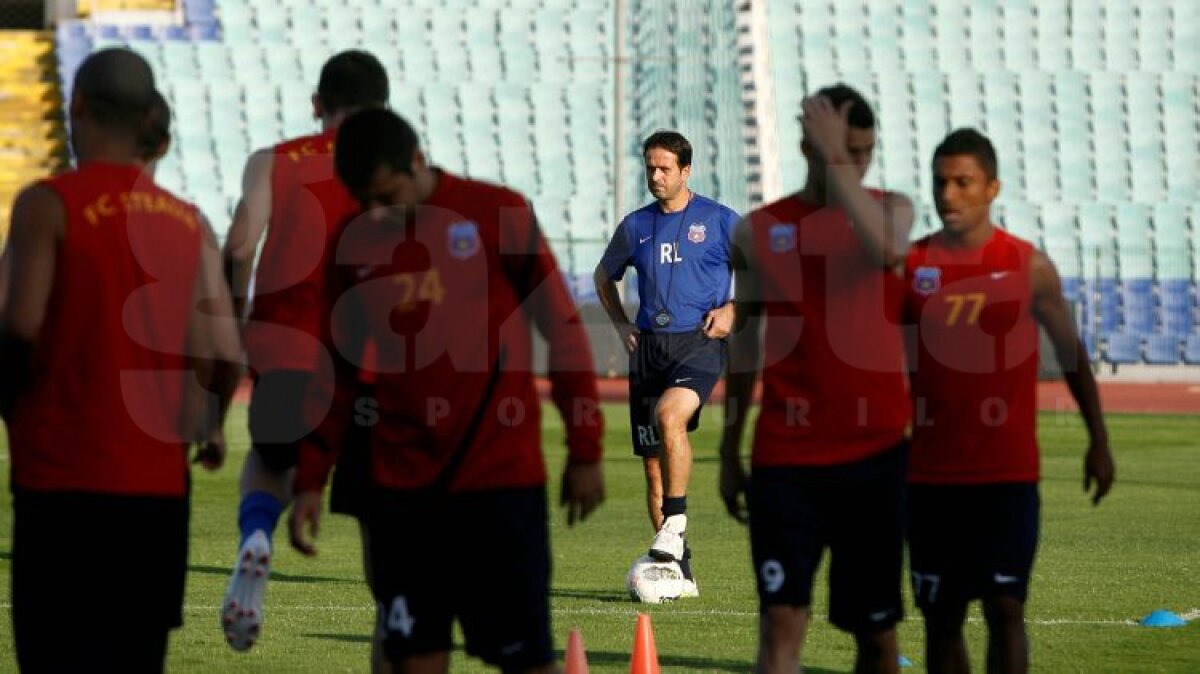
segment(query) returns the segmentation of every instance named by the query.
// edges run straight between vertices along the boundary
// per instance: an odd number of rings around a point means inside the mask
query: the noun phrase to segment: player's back
[[[902,300],[901,279],[872,259],[857,237],[843,208],[813,206],[794,195],[754,211],[749,217],[764,313],[767,319],[762,376],[763,405],[756,429],[753,459],[754,465],[818,465],[853,461],[890,448],[902,439],[910,414],[904,378],[902,337],[898,328]]]
[[[915,411],[909,479],[918,482],[961,483],[1032,481],[1038,478],[1038,454],[1035,431],[1039,333],[1032,312],[1030,261],[1035,251],[1031,244],[998,228],[983,248],[968,250],[948,248],[939,233],[916,242],[910,250],[906,265],[906,313],[915,331],[909,334],[916,341],[910,351],[915,356],[911,381]]]
[[[253,305],[245,333],[246,348],[251,367],[257,371],[286,370],[312,371],[316,366],[323,317],[322,306],[327,258],[333,252],[339,227],[358,210],[358,205],[336,176],[333,161],[333,149],[337,129],[331,128],[322,133],[288,140],[272,147],[271,202],[270,220],[255,274]]]
[[[185,449],[180,433],[185,376],[186,339],[205,225],[195,207],[162,190],[137,166],[93,162],[43,182],[63,203],[67,225],[58,251],[45,320],[34,357],[34,375],[30,389],[20,397],[9,420],[14,485],[21,488],[180,496],[186,491]]]

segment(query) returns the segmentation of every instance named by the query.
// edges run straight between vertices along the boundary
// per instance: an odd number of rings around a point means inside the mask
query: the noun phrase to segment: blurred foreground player
[[[902,618],[901,575],[904,476],[909,403],[904,380],[900,269],[912,220],[912,206],[905,196],[862,187],[876,140],[874,113],[859,93],[843,85],[823,89],[803,102],[803,151],[809,165],[803,190],[751,213],[735,235],[735,275],[739,317],[748,317],[731,339],[726,409],[727,423],[721,446],[721,493],[730,514],[743,521],[742,492],[747,492],[752,553],[760,602],[759,672],[795,672],[809,621],[814,577],[825,548],[830,550],[830,622],[856,638],[858,672],[888,672],[897,669],[896,623]],[[755,432],[748,485],[740,457],[740,440],[759,369],[762,373],[762,402]]]
[[[342,336],[337,355],[355,354],[365,338],[378,344],[375,414],[370,451],[374,490],[368,516],[373,591],[379,606],[385,653],[400,672],[447,672],[453,621],[460,621],[467,652],[507,672],[550,672],[554,669],[549,606],[550,562],[539,401],[532,372],[531,326],[548,341],[551,395],[565,423],[568,454],[561,494],[571,524],[588,516],[604,497],[600,460],[602,428],[590,347],[575,307],[526,199],[508,189],[461,178],[429,166],[408,123],[387,110],[366,110],[348,119],[339,130],[336,151],[338,174],[367,210],[344,231],[330,275],[336,303],[331,334]],[[354,395],[360,363],[337,358],[337,393],[327,422],[301,450],[292,523],[293,545],[309,555],[320,516],[321,492],[342,428],[360,409]]]
[[[216,397],[235,387],[240,349],[229,295],[221,279],[216,241],[198,209],[156,186],[145,172],[147,137],[156,136],[155,152],[165,143],[153,75],[144,59],[129,50],[113,49],[92,54],[78,69],[70,103],[71,139],[79,167],[24,189],[13,210],[8,299],[0,318],[0,407],[7,424],[11,448],[14,513],[12,580],[13,621],[19,667],[24,671],[89,671],[160,672],[163,667],[169,630],[181,625],[188,542],[188,445],[202,446],[198,459],[209,469],[219,468],[225,452]]]
[[[358,109],[387,105],[389,90],[387,74],[376,58],[367,52],[352,50],[333,55],[323,66],[312,106],[323,132],[290,140],[252,154],[245,167],[242,196],[224,247],[224,260],[239,317],[244,317],[243,335],[254,385],[249,410],[249,427],[252,444],[241,473],[239,514],[240,548],[220,614],[221,626],[228,643],[237,650],[249,649],[259,637],[264,619],[264,595],[269,575],[273,533],[282,512],[291,501],[291,486],[297,454],[297,442],[316,426],[330,402],[310,396],[310,383],[317,369],[333,367],[321,344],[321,327],[329,312],[324,300],[326,257],[332,249],[338,229],[359,207],[337,178],[333,166],[333,144],[339,123]],[[245,310],[253,270],[254,296],[248,317]],[[256,271],[253,265],[260,244],[262,249]]]
[[[1000,190],[996,153],[989,139],[972,129],[959,129],[945,138],[933,156],[933,199],[944,228],[914,244],[908,255],[905,280],[907,314],[913,326],[911,390],[915,410],[910,467],[909,543],[914,594],[925,619],[927,664],[930,672],[969,672],[963,626],[969,601],[981,598],[988,629],[988,672],[1027,672],[1029,660],[1023,610],[1039,535],[1039,454],[1036,431],[1039,325],[1045,329],[1088,430],[1090,442],[1084,460],[1084,489],[1095,483],[1094,502],[1098,504],[1113,484],[1114,468],[1094,378],[1053,263],[1030,244],[991,224],[990,206]]]

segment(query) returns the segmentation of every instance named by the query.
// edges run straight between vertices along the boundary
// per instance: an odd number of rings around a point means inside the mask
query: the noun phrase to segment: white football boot
[[[681,514],[668,517],[656,535],[648,551],[649,556],[660,562],[674,561],[678,562],[683,559],[684,549],[684,541],[683,536],[686,530],[687,516]]]
[[[241,547],[221,609],[221,627],[228,643],[234,650],[245,651],[252,647],[259,638],[264,617],[263,606],[265,591],[270,569],[271,548],[270,541],[264,531],[258,530],[249,537]]]

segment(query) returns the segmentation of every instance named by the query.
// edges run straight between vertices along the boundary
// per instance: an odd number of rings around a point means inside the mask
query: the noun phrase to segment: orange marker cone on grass
[[[650,616],[646,614],[639,614],[635,631],[635,638],[630,666],[630,674],[660,674],[660,669]]]
[[[581,635],[578,629],[572,629],[569,634],[565,656],[565,670],[564,674],[589,674],[589,668],[586,656],[586,653]]]

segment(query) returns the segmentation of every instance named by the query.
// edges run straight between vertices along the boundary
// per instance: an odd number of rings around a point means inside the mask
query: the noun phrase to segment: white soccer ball
[[[658,562],[646,554],[635,561],[627,574],[626,585],[631,599],[644,603],[664,603],[678,599],[684,591],[684,577],[677,562]]]

